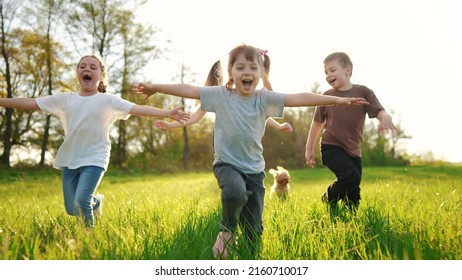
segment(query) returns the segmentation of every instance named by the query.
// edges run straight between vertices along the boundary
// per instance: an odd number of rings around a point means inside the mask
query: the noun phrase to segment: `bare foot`
[[[217,237],[217,239],[213,247],[213,251],[215,258],[220,259],[224,259],[225,261],[228,257],[227,247],[228,247],[230,239],[231,239],[232,235],[230,232],[220,232]]]

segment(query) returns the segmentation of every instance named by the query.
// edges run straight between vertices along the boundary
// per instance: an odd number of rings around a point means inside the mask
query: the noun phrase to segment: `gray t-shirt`
[[[238,95],[235,91],[227,89],[225,86],[216,86],[212,87],[202,87],[200,93],[201,109],[205,111],[216,113],[213,144],[214,144],[214,160],[213,164],[220,163],[226,163],[231,164],[237,167],[243,172],[249,174],[256,174],[264,171],[265,165],[261,140],[264,134],[266,122],[269,117],[283,117],[284,110],[285,94],[264,90],[256,90],[252,96],[246,97]]]

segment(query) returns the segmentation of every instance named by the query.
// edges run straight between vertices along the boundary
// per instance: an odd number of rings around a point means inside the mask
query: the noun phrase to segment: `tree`
[[[83,0],[75,2],[75,12],[69,14],[68,27],[76,49],[79,53],[91,51],[100,54],[106,62],[111,87],[116,88],[122,98],[136,101],[136,97],[130,98],[130,82],[150,59],[156,55],[157,48],[149,43],[155,31],[151,26],[144,26],[135,22],[134,9],[147,1],[133,1],[129,2],[118,0]],[[127,122],[118,122],[116,132],[111,133],[114,145],[112,160],[113,164],[121,166],[126,165],[130,135],[136,134],[139,130],[134,128],[130,129],[131,119]]]
[[[155,32],[151,26],[144,26],[134,22],[134,14],[130,11],[121,11],[120,15],[120,19],[123,23],[120,35],[123,43],[122,64],[122,68],[120,72],[122,73],[121,86],[121,97],[133,101],[139,100],[130,94],[131,86],[130,82],[147,63],[149,60],[154,58],[157,50],[155,46],[147,43],[151,38]],[[118,165],[126,165],[128,158],[128,146],[131,139],[135,138],[138,130],[130,127],[131,119],[127,122],[118,122],[118,137],[114,142],[116,143],[113,156],[113,162]]]
[[[399,123],[397,125],[397,134],[379,134],[374,121],[370,121],[365,125],[364,132],[364,136],[362,144],[362,154],[363,164],[375,166],[405,165],[409,165],[410,161],[404,153],[398,151],[399,140],[412,138],[404,132]]]
[[[47,94],[52,95],[54,86],[53,86],[55,78],[54,75],[57,71],[53,69],[58,67],[57,56],[58,50],[62,50],[62,47],[54,44],[52,34],[54,34],[53,30],[58,22],[60,14],[65,8],[65,0],[40,0],[42,1],[35,2],[33,7],[31,8],[26,7],[25,12],[27,16],[25,20],[28,21],[32,19],[33,21],[30,25],[36,32],[41,33],[45,30],[43,34],[45,38],[44,45],[44,51],[46,63],[46,70]],[[51,115],[47,115],[45,121],[44,132],[41,145],[41,153],[39,167],[42,168],[45,166],[45,157],[49,140],[51,120]],[[45,25],[45,29],[41,28]]]
[[[60,76],[67,66],[57,59],[62,52],[62,46],[53,41],[48,42],[45,36],[34,32],[30,30],[16,29],[11,32],[9,39],[11,44],[15,46],[11,51],[10,62],[11,60],[12,78],[13,96],[23,96],[33,98],[39,97],[47,94],[49,89],[49,82],[47,78],[49,76],[47,63],[48,57],[46,46],[49,42],[57,55],[51,56],[51,74],[53,77]],[[10,141],[12,146],[11,155],[18,154],[24,151],[39,150],[43,143],[44,133],[44,128],[46,124],[46,117],[43,113],[36,111],[14,110],[12,117],[12,127]],[[61,140],[60,136],[62,132],[53,134],[53,140]],[[54,125],[49,128],[54,132],[60,131],[54,127],[61,127],[58,125]],[[58,121],[54,118],[50,123]],[[56,83],[58,87],[62,83]]]
[[[23,1],[0,1],[0,17],[1,39],[2,37],[1,46],[2,58],[4,62],[4,71],[2,68],[2,74],[4,77],[6,85],[7,98],[12,98],[13,94],[12,81],[10,65],[10,58],[12,49],[8,39],[10,27],[17,12]],[[7,167],[10,167],[11,137],[13,109],[7,108],[5,113],[6,125],[3,140],[3,154],[0,156],[1,164]]]

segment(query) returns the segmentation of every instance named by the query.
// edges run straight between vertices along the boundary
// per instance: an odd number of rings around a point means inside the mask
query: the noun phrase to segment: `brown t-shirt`
[[[383,108],[373,91],[365,86],[359,85],[353,85],[352,89],[345,91],[340,91],[333,89],[328,90],[322,94],[343,97],[361,97],[368,101],[370,105],[355,105],[343,107],[331,106],[318,106],[315,112],[314,121],[324,123],[324,131],[321,138],[321,144],[327,144],[339,146],[346,150],[347,153],[352,156],[361,157],[361,145],[363,138],[363,132],[366,112],[369,118],[375,118]]]

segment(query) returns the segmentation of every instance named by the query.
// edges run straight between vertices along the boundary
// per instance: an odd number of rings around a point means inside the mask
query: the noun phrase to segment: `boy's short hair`
[[[341,66],[344,68],[348,66],[352,67],[351,68],[351,73],[352,75],[353,65],[353,64],[349,57],[346,53],[342,52],[335,52],[329,55],[325,58],[323,63],[325,64],[329,62],[334,60],[338,60]]]

